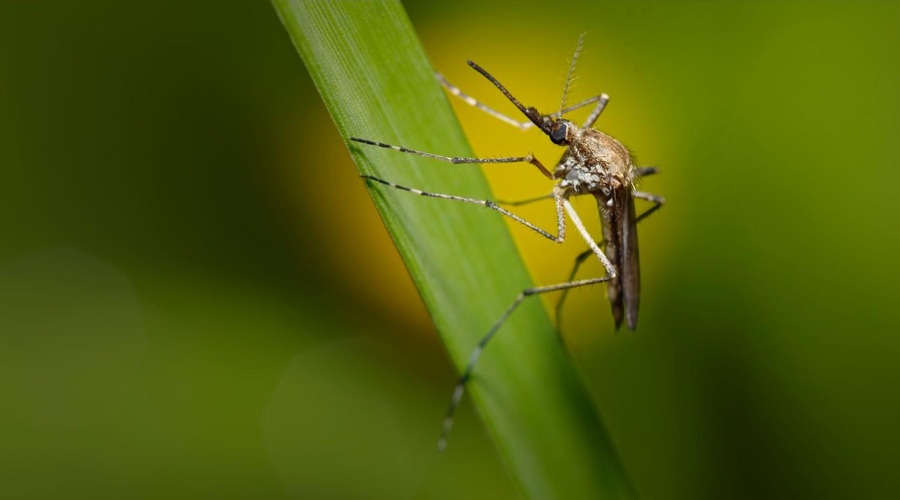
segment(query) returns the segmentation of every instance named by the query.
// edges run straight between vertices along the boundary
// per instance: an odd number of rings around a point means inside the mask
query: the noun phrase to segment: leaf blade
[[[508,321],[483,355],[467,388],[510,471],[528,496],[543,498],[630,498],[635,495],[590,399],[555,333],[539,300],[526,300]],[[274,0],[274,5],[293,40],[344,140],[354,136],[447,155],[474,156],[399,2],[323,2],[300,0]],[[469,205],[422,198],[380,186],[369,186],[373,200],[399,250],[457,368],[464,366],[473,347],[521,290],[532,284],[501,216]],[[390,150],[351,146],[350,151],[360,172],[430,191],[490,199],[489,187],[477,166],[447,165]]]

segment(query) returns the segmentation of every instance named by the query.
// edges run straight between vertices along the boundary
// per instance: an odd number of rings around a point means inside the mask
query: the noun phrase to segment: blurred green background
[[[332,123],[273,10],[266,2],[11,2],[0,5],[0,498],[415,498],[514,497],[518,494],[469,404],[464,404],[447,455],[437,456],[433,447],[455,374]],[[508,111],[500,95],[464,64],[467,57],[486,67],[528,104],[553,110],[579,33],[587,33],[572,101],[603,91],[613,98],[598,126],[633,148],[641,163],[662,168],[642,188],[668,197],[668,206],[641,226],[644,297],[639,331],[615,335],[602,288],[573,293],[565,312],[565,338],[637,488],[644,498],[896,498],[900,493],[900,267],[899,261],[900,107],[900,6],[889,3],[796,3],[628,2],[458,4],[409,1],[405,4],[435,67],[467,92]],[[535,131],[523,133],[453,102],[477,153],[487,156],[532,152],[549,164],[561,153]],[[561,247],[511,226],[537,284],[564,279],[581,246],[574,238]],[[498,198],[523,198],[548,192],[549,183],[512,166],[484,167]],[[552,227],[552,209],[538,205],[518,211],[543,226]],[[575,206],[593,212],[590,200]]]

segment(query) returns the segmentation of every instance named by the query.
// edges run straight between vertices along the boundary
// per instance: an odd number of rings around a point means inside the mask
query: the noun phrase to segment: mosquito
[[[534,107],[525,107],[491,74],[470,59],[467,63],[496,87],[528,120],[519,121],[495,110],[465,94],[438,73],[437,78],[450,93],[471,105],[504,122],[525,130],[536,127],[555,144],[567,148],[551,172],[534,155],[496,158],[469,158],[440,155],[370,140],[352,137],[352,141],[455,164],[529,163],[555,183],[551,193],[544,196],[518,202],[506,203],[424,191],[401,185],[370,175],[361,176],[366,180],[422,196],[484,206],[514,220],[552,241],[562,243],[566,236],[566,214],[589,248],[578,256],[567,281],[551,285],[533,287],[522,290],[471,352],[467,364],[456,385],[443,423],[438,448],[442,452],[453,424],[453,418],[477,362],[486,346],[518,306],[528,297],[558,291],[563,292],[557,305],[557,322],[558,326],[562,304],[569,290],[607,282],[607,292],[616,329],[624,322],[630,330],[636,329],[640,295],[640,276],[638,242],[636,225],[663,206],[665,198],[637,190],[636,185],[641,178],[657,173],[656,167],[635,167],[630,151],[621,143],[593,127],[608,103],[609,97],[605,92],[566,108],[566,98],[583,41],[582,34],[569,67],[559,111],[544,115]],[[518,205],[549,199],[554,201],[557,219],[557,231],[555,236],[499,205]],[[569,201],[574,196],[592,195],[597,201],[602,226],[602,240],[596,240],[587,229]],[[578,269],[593,254],[605,268],[605,276],[586,279],[574,280]],[[593,110],[580,127],[563,117],[567,113],[594,104]],[[635,211],[635,198],[653,203],[651,207],[639,215]]]

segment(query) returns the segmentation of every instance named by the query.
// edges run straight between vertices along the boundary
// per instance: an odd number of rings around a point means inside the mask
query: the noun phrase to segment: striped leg
[[[463,92],[457,87],[451,83],[440,73],[436,73],[436,77],[447,90],[453,95],[459,98],[468,104],[483,111],[488,114],[504,122],[514,126],[522,130],[527,130],[535,125],[530,121],[519,121],[512,118],[489,107]],[[602,94],[584,100],[549,116],[553,118],[558,118],[568,113],[599,101],[608,100],[607,94]]]
[[[526,130],[534,125],[531,121],[518,121],[481,103],[474,98],[462,92],[459,88],[452,84],[440,73],[436,73],[436,77],[445,88],[453,95],[459,98],[471,106],[481,110],[490,115],[504,122],[514,126],[522,130]]]
[[[611,277],[607,277],[589,279],[539,287],[527,288],[521,292],[484,337],[480,340],[471,353],[466,366],[455,387],[447,413],[443,423],[441,434],[438,443],[438,449],[441,453],[446,449],[447,437],[453,425],[453,418],[463,396],[467,382],[471,377],[476,363],[489,342],[517,307],[528,297],[545,293],[586,286],[608,281]]]
[[[379,142],[359,138],[351,137],[350,140],[365,144],[412,154],[445,162],[453,164],[477,164],[500,163],[510,163],[525,162],[530,163],[540,170],[546,177],[552,179],[552,175],[543,165],[540,161],[530,154],[526,156],[516,157],[488,158],[472,158],[454,157],[434,154]]]
[[[369,175],[362,175],[361,177],[393,188],[413,193],[421,196],[456,201],[483,206],[499,213],[514,220],[538,233],[546,238],[558,243],[564,242],[565,236],[565,222],[562,210],[562,196],[561,191],[555,190],[553,197],[557,198],[557,237],[531,223],[517,215],[501,207],[494,202],[489,200],[484,200],[446,194],[428,192],[400,185]]]

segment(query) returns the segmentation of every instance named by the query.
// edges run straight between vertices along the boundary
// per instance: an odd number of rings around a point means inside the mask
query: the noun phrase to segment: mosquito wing
[[[596,196],[602,220],[606,254],[619,275],[608,283],[608,296],[611,306],[616,328],[619,329],[624,319],[628,328],[632,331],[636,328],[640,297],[640,276],[639,257],[634,200],[630,189],[622,188],[614,190],[611,196],[612,204],[608,205],[607,199],[601,196]]]

